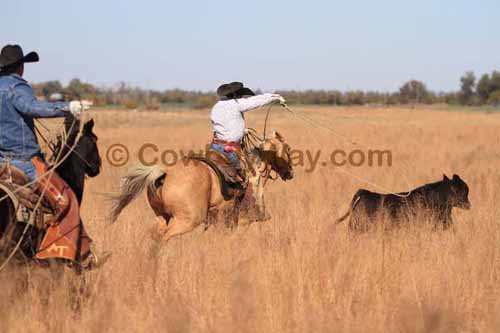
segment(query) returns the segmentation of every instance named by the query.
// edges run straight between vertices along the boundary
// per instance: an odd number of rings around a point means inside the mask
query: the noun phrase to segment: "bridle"
[[[72,148],[67,142],[68,134],[65,128],[63,131],[63,136],[58,136],[58,144],[54,144],[50,141],[46,139],[38,129],[36,126],[35,128],[40,136],[52,153],[52,156],[57,156],[57,152],[64,147],[68,149],[78,157],[87,167],[92,168],[92,164],[75,149],[78,145],[79,141],[83,136],[80,136],[74,143]],[[45,127],[41,122],[38,123]]]
[[[86,167],[92,168],[92,165],[75,149],[72,152],[83,162],[88,166]],[[67,143],[63,143],[66,148],[70,148],[70,147]]]
[[[258,151],[261,156],[263,151],[262,146],[268,139],[261,137],[255,129],[251,128],[247,128],[244,136],[242,140],[242,146],[244,153],[248,156],[252,156],[256,150]],[[257,170],[260,177],[264,179],[264,185],[270,180],[274,181],[278,179],[279,173],[274,167],[272,161],[269,161],[260,157],[259,158],[262,164],[258,170]],[[288,151],[284,151],[287,155],[289,162],[290,160],[290,156]],[[273,172],[276,174],[273,176]],[[276,151],[273,152],[276,153]]]

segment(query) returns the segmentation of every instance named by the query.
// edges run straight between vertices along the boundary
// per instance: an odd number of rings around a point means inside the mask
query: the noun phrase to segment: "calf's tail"
[[[342,222],[350,216],[361,198],[361,196],[358,191],[351,202],[350,206],[346,213],[338,218],[335,222],[335,224],[338,224]]]

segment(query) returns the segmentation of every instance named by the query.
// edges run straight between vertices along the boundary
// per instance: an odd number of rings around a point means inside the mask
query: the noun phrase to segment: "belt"
[[[229,141],[223,140],[215,137],[212,139],[212,143],[219,144],[220,144],[231,147],[236,148],[241,148],[241,144],[239,142]]]
[[[32,156],[27,155],[23,154],[16,154],[11,152],[1,151],[0,149],[0,158],[7,160],[7,159],[12,160],[17,160],[27,162],[31,161],[33,157],[39,157],[43,159],[44,159],[44,155],[40,152]]]

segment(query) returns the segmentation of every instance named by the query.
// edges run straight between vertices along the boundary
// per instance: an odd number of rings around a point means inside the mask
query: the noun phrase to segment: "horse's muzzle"
[[[460,206],[459,204],[459,208],[466,209],[464,210],[469,210],[471,209],[471,205],[470,201],[466,201],[466,202],[461,204]]]
[[[293,179],[294,175],[293,170],[286,170],[280,174],[281,178],[286,181],[287,180],[289,180]]]

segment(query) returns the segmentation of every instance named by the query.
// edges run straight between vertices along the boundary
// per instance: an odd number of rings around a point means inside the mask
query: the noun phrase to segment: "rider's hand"
[[[285,106],[286,106],[286,101],[284,97],[280,96],[279,101],[280,105]]]
[[[76,116],[80,114],[80,113],[89,109],[90,109],[90,106],[92,106],[92,102],[90,101],[83,100],[81,101],[74,101],[70,102],[69,107],[70,112],[74,115]]]
[[[286,101],[283,96],[282,96],[278,94],[273,94],[272,96],[274,100],[280,103],[280,105],[286,105]]]

